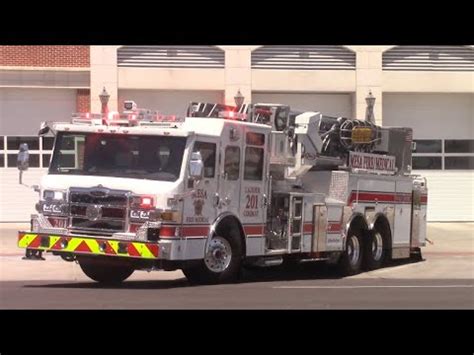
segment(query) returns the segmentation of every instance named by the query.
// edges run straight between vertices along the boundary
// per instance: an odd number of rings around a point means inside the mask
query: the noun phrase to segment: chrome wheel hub
[[[231,246],[227,240],[219,236],[215,236],[210,242],[208,249],[205,256],[204,261],[206,266],[209,270],[217,273],[225,271],[229,266],[231,261],[232,255]]]
[[[381,259],[383,251],[383,242],[381,234],[377,232],[375,232],[374,237],[372,243],[372,251],[373,259],[377,261]]]
[[[357,237],[353,235],[353,236],[350,237],[348,244],[348,249],[347,254],[348,252],[349,260],[350,264],[354,266],[358,263],[360,255],[360,245],[359,241]]]

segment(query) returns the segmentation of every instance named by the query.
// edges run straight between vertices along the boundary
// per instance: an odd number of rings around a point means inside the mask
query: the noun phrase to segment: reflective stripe
[[[132,257],[137,258],[154,259],[158,257],[159,249],[157,244],[149,243],[126,241],[120,241],[103,239],[63,236],[40,234],[18,232],[18,247],[23,248],[69,252],[74,253]]]

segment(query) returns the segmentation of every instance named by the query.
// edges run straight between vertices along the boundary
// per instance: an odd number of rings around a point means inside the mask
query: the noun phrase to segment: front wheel
[[[133,267],[124,263],[119,260],[110,260],[98,257],[78,257],[77,259],[82,270],[89,278],[100,283],[107,284],[115,284],[120,283],[127,279],[134,271]]]
[[[215,235],[210,241],[204,259],[191,267],[184,268],[183,272],[189,281],[194,284],[215,284],[235,281],[238,277],[240,272],[242,257],[242,249],[240,237],[235,236],[219,236]]]
[[[343,276],[347,276],[354,275],[360,272],[362,260],[363,253],[361,231],[354,231],[349,230],[348,235],[346,242],[346,248],[340,259],[339,263],[339,267],[340,271]]]

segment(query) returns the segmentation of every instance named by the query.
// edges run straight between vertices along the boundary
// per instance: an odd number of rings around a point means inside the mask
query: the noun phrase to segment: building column
[[[97,113],[101,111],[101,105],[99,97],[102,90],[104,86],[110,95],[108,106],[111,111],[117,111],[118,107],[118,81],[117,58],[117,49],[121,46],[90,46],[90,89],[91,111]]]
[[[225,52],[225,88],[224,86],[225,94],[225,104],[235,105],[234,97],[239,90],[245,98],[245,103],[250,103],[252,94],[251,83],[251,48],[248,46],[220,46]]]
[[[366,99],[370,90],[376,99],[374,109],[375,123],[381,126],[383,121],[382,112],[382,49],[375,46],[352,46],[356,51],[356,90],[353,99],[353,111],[356,119],[365,119],[367,106]]]

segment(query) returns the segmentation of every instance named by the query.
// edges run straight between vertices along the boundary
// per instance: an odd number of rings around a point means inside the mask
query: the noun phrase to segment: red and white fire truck
[[[102,114],[76,113],[69,122],[43,123],[39,135],[54,133],[55,142],[49,170],[35,190],[39,192],[38,213],[31,216],[31,230],[18,232],[18,246],[26,249],[26,259],[43,259],[42,252],[50,252],[68,261],[77,261],[87,277],[105,283],[124,281],[136,270],[182,270],[190,281],[196,283],[217,283],[235,280],[243,267],[261,267],[305,261],[324,261],[337,264],[344,276],[378,268],[388,260],[421,256],[420,247],[425,246],[427,199],[427,186],[425,178],[411,174],[412,129],[408,128],[381,127],[367,121],[327,116],[319,112],[297,112],[282,104],[247,104],[236,107],[196,102],[190,104],[184,120],[138,108],[134,102],[126,101],[121,114],[103,110]],[[28,166],[28,147],[22,144],[18,158],[20,176]]]

